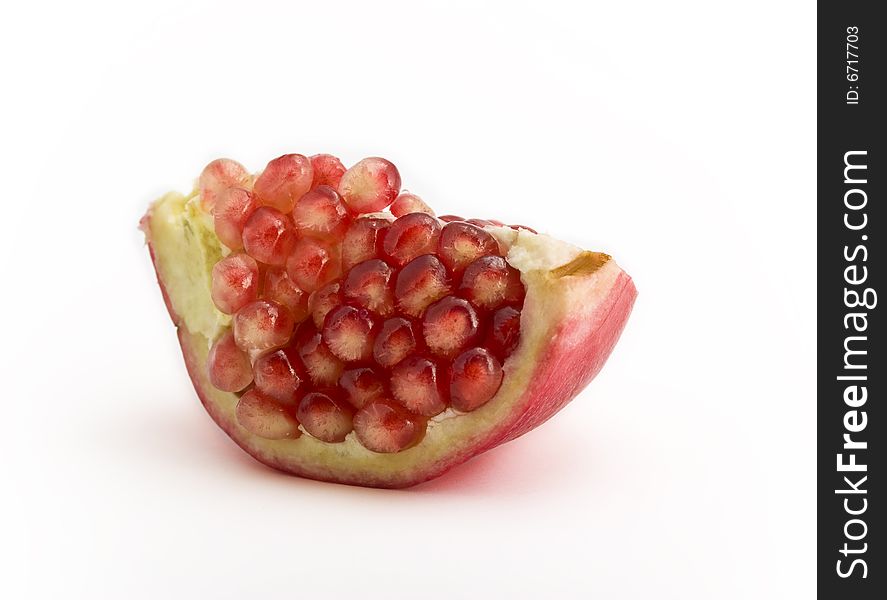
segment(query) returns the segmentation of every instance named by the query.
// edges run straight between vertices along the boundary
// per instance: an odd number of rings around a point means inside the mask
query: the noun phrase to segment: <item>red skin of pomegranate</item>
[[[303,477],[346,484],[386,488],[409,487],[434,478],[477,455],[518,437],[546,421],[577,395],[601,369],[625,326],[637,293],[631,278],[605,254],[585,252],[567,264],[549,271],[525,274],[527,290],[522,316],[521,343],[503,365],[505,375],[499,395],[508,394],[508,402],[503,404],[496,397],[478,412],[496,404],[497,419],[472,431],[470,426],[456,442],[444,445],[435,439],[435,428],[431,427],[423,440],[413,447],[396,454],[374,454],[372,460],[378,463],[330,464],[295,450],[286,452],[279,444],[300,444],[311,436],[278,442],[259,439],[238,425],[233,411],[236,395],[214,389],[206,372],[206,337],[189,332],[177,315],[167,291],[150,236],[150,211],[142,222],[163,295],[173,321],[178,327],[178,336],[189,374],[199,397],[210,416],[244,451],[268,466]]]

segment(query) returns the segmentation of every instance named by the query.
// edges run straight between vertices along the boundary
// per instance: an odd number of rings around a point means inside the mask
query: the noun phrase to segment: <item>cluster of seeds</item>
[[[216,235],[232,251],[212,269],[212,298],[219,311],[232,315],[232,328],[215,341],[208,358],[208,375],[215,388],[241,394],[235,413],[240,424],[254,434],[271,439],[295,438],[303,431],[327,443],[342,442],[352,430],[365,447],[376,452],[397,452],[417,443],[425,432],[427,419],[449,408],[468,413],[487,403],[501,387],[504,361],[519,343],[520,314],[525,292],[519,273],[506,262],[497,239],[484,228],[501,222],[437,216],[417,195],[400,191],[401,179],[395,165],[381,158],[366,158],[347,170],[336,157],[324,154],[307,157],[293,153],[272,160],[255,179],[240,164],[226,158],[211,162],[198,180],[202,206],[213,214]]]

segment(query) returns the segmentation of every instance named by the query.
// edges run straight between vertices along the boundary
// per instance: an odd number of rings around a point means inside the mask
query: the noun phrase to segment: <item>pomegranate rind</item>
[[[489,402],[471,413],[459,414],[449,410],[429,420],[426,435],[415,445],[398,453],[382,454],[365,449],[352,432],[343,443],[327,444],[304,434],[296,439],[270,440],[255,436],[238,424],[235,414],[238,396],[212,387],[205,366],[211,343],[228,323],[212,305],[207,282],[213,256],[221,256],[210,224],[209,235],[193,231],[206,225],[190,206],[193,196],[167,195],[154,204],[142,222],[158,279],[175,324],[188,371],[201,402],[215,422],[245,451],[265,465],[303,477],[354,485],[387,488],[404,488],[438,477],[455,466],[498,445],[514,439],[543,423],[573,399],[601,369],[619,338],[638,294],[631,278],[606,254],[582,251],[540,235],[503,228],[490,229],[509,250],[506,260],[519,271],[527,291],[521,316],[521,336],[519,344],[503,365],[504,379],[498,392]],[[190,265],[182,282],[182,262]]]

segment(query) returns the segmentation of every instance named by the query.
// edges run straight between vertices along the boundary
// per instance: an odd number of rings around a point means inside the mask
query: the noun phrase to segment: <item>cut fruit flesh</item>
[[[473,456],[530,430],[558,411],[597,373],[619,336],[637,293],[629,277],[606,255],[584,251],[531,232],[484,224],[482,244],[460,246],[455,267],[465,269],[472,259],[493,254],[486,236],[491,234],[506,262],[519,273],[524,294],[522,306],[491,306],[467,344],[442,350],[441,360],[458,362],[476,343],[489,348],[484,360],[471,361],[470,377],[452,383],[449,367],[443,368],[433,386],[440,391],[442,410],[433,400],[407,413],[387,385],[397,361],[387,365],[374,357],[386,353],[379,336],[391,319],[420,319],[430,304],[454,293],[471,299],[459,289],[461,273],[444,270],[435,277],[431,258],[420,257],[425,263],[398,294],[396,283],[408,264],[394,274],[396,315],[374,316],[363,341],[355,321],[339,336],[338,357],[324,346],[322,332],[309,333],[307,342],[299,342],[303,326],[289,338],[293,355],[303,361],[311,393],[325,393],[323,386],[344,390],[348,373],[370,362],[382,368],[383,394],[367,384],[368,396],[354,403],[353,433],[339,435],[346,427],[344,418],[329,421],[317,406],[330,406],[313,398],[310,407],[316,434],[331,441],[294,433],[295,412],[269,410],[270,395],[249,391],[249,401],[238,410],[238,394],[217,389],[208,378],[207,355],[211,342],[228,330],[230,319],[213,306],[208,284],[212,267],[226,252],[213,231],[212,222],[199,207],[199,198],[169,194],[157,202],[142,221],[166,301],[177,327],[188,369],[200,397],[213,419],[244,449],[263,463],[298,475],[345,483],[383,487],[404,487],[430,479]],[[267,352],[287,345],[282,337],[255,335],[254,352]],[[411,325],[418,351],[427,353],[421,326]],[[475,364],[492,364],[501,365],[501,382],[494,367],[487,378]],[[318,290],[301,318],[312,323]],[[348,302],[339,295],[321,318],[321,327],[334,308]],[[374,258],[383,259],[382,249],[374,239]],[[358,217],[351,226],[365,219],[378,218],[387,223],[390,217]],[[499,336],[494,329],[496,315],[501,314]],[[451,400],[462,413],[444,409]],[[262,414],[270,419],[267,429],[260,427]],[[495,293],[483,297],[508,304]],[[343,266],[343,282],[352,266]],[[333,393],[329,401],[342,403],[341,399]],[[391,195],[386,187],[380,195]]]

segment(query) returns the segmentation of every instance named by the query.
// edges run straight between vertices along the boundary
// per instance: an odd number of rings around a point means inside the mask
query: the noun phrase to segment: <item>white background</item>
[[[681,2],[617,3],[197,2],[18,3],[5,9],[0,29],[2,72],[2,355],[3,375],[0,597],[19,598],[805,598],[814,595],[815,13],[810,2]],[[635,279],[641,294],[622,340],[600,377],[547,425],[425,486],[397,492],[335,486],[279,475],[248,458],[209,421],[192,391],[136,225],[151,199],[170,189],[185,190],[210,158],[231,155],[255,170],[282,152],[333,152],[349,163],[369,154],[389,157],[399,166],[406,186],[443,212],[525,223],[590,248],[607,250]]]

